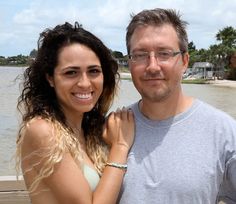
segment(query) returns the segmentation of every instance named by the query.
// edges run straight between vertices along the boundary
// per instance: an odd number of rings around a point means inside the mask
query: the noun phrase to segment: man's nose
[[[160,71],[161,69],[158,58],[156,56],[154,52],[151,52],[149,56],[148,64],[147,65],[146,70],[152,72]]]

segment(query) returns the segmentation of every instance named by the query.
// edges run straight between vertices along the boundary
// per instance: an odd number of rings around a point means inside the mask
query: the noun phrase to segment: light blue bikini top
[[[92,168],[85,164],[84,163],[83,169],[83,173],[86,179],[87,180],[92,191],[94,191],[100,179],[100,178],[96,170]]]

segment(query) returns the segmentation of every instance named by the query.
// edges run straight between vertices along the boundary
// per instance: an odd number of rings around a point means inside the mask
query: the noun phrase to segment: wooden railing
[[[0,204],[29,204],[31,203],[25,185],[23,178],[21,177],[17,180],[16,176],[0,176]],[[218,204],[226,204],[227,202],[220,201]]]
[[[19,180],[17,180],[16,176],[0,176],[0,204],[30,204],[30,200],[28,194],[28,193],[26,190],[24,181],[22,177],[19,178]]]

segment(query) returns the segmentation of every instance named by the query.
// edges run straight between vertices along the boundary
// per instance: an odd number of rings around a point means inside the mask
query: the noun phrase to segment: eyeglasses
[[[164,51],[159,51],[155,52],[155,58],[162,62],[168,61],[171,58],[179,54],[183,54],[185,52],[181,51],[176,51],[166,50],[162,50]],[[133,62],[140,63],[146,63],[150,58],[150,54],[152,53],[148,52],[138,51],[139,52],[135,52],[129,55],[129,59]]]

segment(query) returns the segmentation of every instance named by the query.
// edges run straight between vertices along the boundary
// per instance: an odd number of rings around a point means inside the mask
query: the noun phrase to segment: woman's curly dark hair
[[[103,44],[104,43],[91,33],[84,29],[76,22],[74,26],[66,22],[65,24],[56,26],[54,29],[47,29],[41,33],[38,42],[38,50],[36,58],[24,72],[24,80],[22,93],[18,99],[17,108],[23,113],[23,122],[29,121],[31,119],[36,116],[40,116],[43,118],[49,118],[57,120],[65,126],[66,126],[65,117],[59,106],[54,89],[54,88],[50,86],[46,78],[46,75],[53,76],[55,67],[57,66],[58,60],[58,55],[61,49],[66,46],[74,43],[78,43],[84,45],[93,50],[100,60],[104,77],[103,91],[95,107],[91,111],[84,114],[82,125],[85,136],[92,135],[101,135],[102,125],[104,122],[104,118],[113,101],[116,91],[116,82],[119,78],[117,61],[112,57],[110,50]]]

